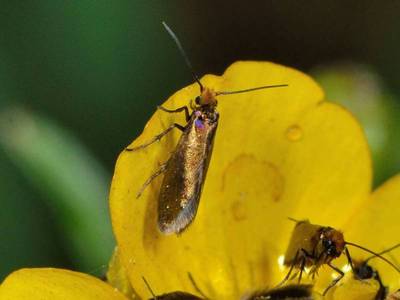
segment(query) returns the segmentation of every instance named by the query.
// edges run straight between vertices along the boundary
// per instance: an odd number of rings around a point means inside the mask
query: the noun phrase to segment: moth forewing
[[[322,226],[312,224],[308,221],[298,221],[292,233],[291,238],[284,257],[284,265],[291,266],[292,264],[299,265],[300,259],[305,253],[303,252],[312,253],[315,251],[315,246],[316,242],[315,237],[321,229]]]
[[[151,298],[149,299],[152,300],[202,300],[202,298],[200,298],[194,295],[184,292],[176,291],[178,292],[174,292],[161,295]]]
[[[213,107],[194,110],[179,140],[175,150],[168,161],[160,191],[158,205],[158,224],[160,231],[166,234],[178,233],[185,229],[193,220],[196,214],[201,194],[211,157],[216,130],[218,126],[218,120],[219,116]]]
[[[143,275],[142,278],[144,282],[152,296],[153,297],[148,300],[207,300],[189,293],[180,291],[176,291],[159,295],[156,296],[150,285],[147,281]],[[191,278],[191,275],[188,277]]]
[[[312,285],[299,284],[297,285],[287,285],[287,286],[270,290],[263,290],[255,292],[244,300],[267,300],[265,299],[274,300],[312,300],[317,299],[313,296],[312,289]]]

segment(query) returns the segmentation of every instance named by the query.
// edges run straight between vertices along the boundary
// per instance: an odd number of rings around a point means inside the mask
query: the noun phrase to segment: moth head
[[[339,231],[330,227],[323,227],[320,233],[320,237],[319,238],[323,248],[323,250],[327,255],[327,256],[332,258],[336,258],[340,256],[344,250],[345,244],[344,238],[342,232]]]
[[[216,94],[214,90],[208,88],[204,88],[203,90],[202,88],[201,94],[195,98],[195,104],[198,106],[203,106],[216,107],[217,105]]]

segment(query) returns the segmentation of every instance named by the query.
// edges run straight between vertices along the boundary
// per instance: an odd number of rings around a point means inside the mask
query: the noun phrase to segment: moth
[[[377,257],[373,255],[368,258],[364,260],[353,260],[354,273],[354,277],[361,280],[370,279],[374,279],[379,283],[379,288],[375,297],[375,300],[385,300],[388,293],[388,288],[384,285],[378,272],[378,271],[369,264],[369,261]],[[400,247],[400,244],[397,244],[377,254],[382,255],[395,249]]]
[[[256,291],[249,296],[240,299],[247,300],[312,300],[316,300],[316,299],[312,292],[312,285],[307,284],[301,284],[295,285],[288,285],[284,287],[273,289]],[[209,300],[198,288],[190,274],[189,273],[189,277],[198,293],[202,295],[203,299],[199,297],[186,292],[177,291],[156,296],[150,286],[146,279],[142,277],[153,298],[150,298],[150,300]]]
[[[298,272],[292,276],[298,278],[298,282],[301,282],[302,275],[306,267],[310,267],[310,274],[314,277],[321,266],[326,265],[335,271],[338,275],[324,291],[323,296],[344,277],[344,272],[332,264],[333,260],[339,257],[344,253],[354,274],[356,274],[355,268],[347,246],[347,245],[355,247],[372,254],[377,257],[383,260],[393,267],[396,271],[400,273],[400,269],[391,262],[381,255],[363,247],[345,240],[342,232],[331,227],[312,224],[307,220],[297,221],[294,229],[287,249],[285,254],[284,265],[291,267],[280,285],[289,280],[294,269]]]
[[[153,295],[153,297],[149,299],[151,300],[202,300],[202,298],[200,298],[194,295],[184,292],[176,291],[177,292],[173,292],[164,294],[157,296]]]
[[[266,290],[258,291],[254,293],[248,298],[246,300],[302,300],[313,300],[317,299],[313,296],[312,289],[312,285],[300,284],[296,285],[294,284],[292,285],[287,285],[287,286],[270,290]]]
[[[192,283],[197,291],[202,295],[205,297],[201,298],[192,294],[185,292],[180,291],[176,291],[159,295],[156,296],[150,285],[145,278],[145,277],[141,276],[145,284],[152,296],[153,297],[148,300],[209,300],[204,295],[199,289],[192,276],[189,272],[188,274],[189,278]]]
[[[183,125],[175,123],[146,143],[136,147],[125,149],[129,151],[136,151],[144,148],[159,140],[173,129],[181,130],[182,134],[170,158],[144,183],[137,196],[139,197],[147,186],[159,175],[165,174],[160,189],[157,209],[159,230],[164,234],[180,233],[193,221],[197,212],[202,191],[213,150],[214,139],[218,125],[219,115],[216,109],[217,105],[216,96],[248,92],[263,89],[287,86],[286,84],[264,86],[242,90],[217,92],[203,86],[198,77],[193,70],[192,66],[179,40],[167,24],[163,22],[164,27],[174,40],[200,88],[200,95],[196,97],[190,113],[188,106],[181,107],[174,109],[169,109],[159,106],[160,110],[169,113],[175,113],[184,112],[187,124]]]

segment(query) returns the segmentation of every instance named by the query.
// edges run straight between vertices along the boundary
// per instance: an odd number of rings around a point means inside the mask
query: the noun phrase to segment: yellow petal
[[[373,279],[366,280],[362,280],[350,279],[343,284],[339,285],[327,294],[327,300],[375,300],[376,295],[379,289],[379,285],[377,281]]]
[[[346,237],[349,241],[356,243],[374,251],[379,252],[400,243],[400,224],[399,220],[400,212],[400,173],[386,182],[375,191],[372,196],[357,212],[346,227],[347,228]],[[400,288],[400,274],[386,263],[377,258],[369,261],[378,271],[382,278],[383,283],[389,286],[391,291]],[[400,268],[400,248],[398,248],[385,255],[385,257],[392,261]],[[368,257],[372,255],[353,248],[348,247],[354,257]]]
[[[196,293],[186,273],[191,272],[200,289],[210,298],[225,299],[238,298],[247,291],[276,285],[283,277],[277,263],[278,256],[284,252],[294,223],[286,218],[309,218],[315,223],[339,226],[348,217],[346,213],[359,206],[361,201],[366,198],[370,190],[371,173],[369,153],[362,130],[350,114],[340,107],[323,101],[323,92],[309,77],[293,69],[266,62],[238,62],[229,67],[221,77],[208,75],[202,79],[202,84],[218,91],[235,90],[271,84],[289,84],[288,88],[279,88],[219,97],[220,122],[215,140],[214,151],[205,183],[197,216],[192,225],[180,235],[165,236],[158,231],[156,208],[161,177],[154,180],[138,200],[135,195],[149,176],[157,170],[159,164],[167,161],[180,135],[177,130],[160,142],[140,151],[121,153],[117,162],[110,195],[112,222],[122,260],[127,270],[133,286],[140,296],[150,296],[140,276],[145,276],[157,294],[177,290]],[[157,111],[150,120],[141,135],[133,142],[135,146],[147,142],[174,122],[185,124],[183,114],[173,114]],[[171,109],[186,105],[200,93],[198,86],[192,85],[177,92],[162,105]]]
[[[107,282],[111,285],[116,288],[129,298],[135,298],[136,295],[131,285],[125,268],[121,262],[119,255],[118,247],[115,247],[114,252],[110,260],[107,272]]]
[[[43,268],[36,269],[21,269],[9,275],[0,286],[0,299],[3,300],[59,300],[71,299],[78,300],[128,300],[121,293],[104,282],[94,277],[81,273],[61,269]]]

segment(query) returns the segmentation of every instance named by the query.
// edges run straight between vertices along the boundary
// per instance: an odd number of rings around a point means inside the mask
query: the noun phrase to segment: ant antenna
[[[346,241],[345,244],[358,248],[369,253],[375,255],[373,256],[378,257],[389,264],[390,265],[399,273],[400,273],[400,269],[396,266],[390,261],[384,257],[377,253],[373,251],[359,245],[349,242]]]
[[[216,92],[216,96],[220,95],[224,95],[237,94],[242,93],[249,92],[262,89],[273,88],[282,87],[286,87],[289,85],[287,84],[281,84],[279,85],[275,85],[263,86],[247,89],[235,91],[228,91]]]
[[[192,75],[195,80],[199,85],[200,87],[200,91],[203,91],[204,88],[195,72],[193,67],[189,59],[180,42],[177,36],[176,35],[166,23],[166,22],[163,21],[162,23],[168,33],[174,41],[185,61],[188,67],[192,73]]]
[[[156,297],[158,296],[156,296],[151,288],[150,284],[148,283],[144,276],[142,276],[142,278],[144,282],[151,294],[155,300],[159,299]]]
[[[194,279],[191,273],[190,272],[186,273],[188,274],[189,279],[191,282],[196,291],[197,292],[205,299],[209,299],[200,289]]]
[[[379,255],[382,255],[391,251],[399,247],[400,247],[400,243],[399,243],[395,245],[387,249],[386,249],[379,253]],[[365,264],[366,263],[370,260],[376,257],[377,256],[372,256],[368,258],[365,260]]]

